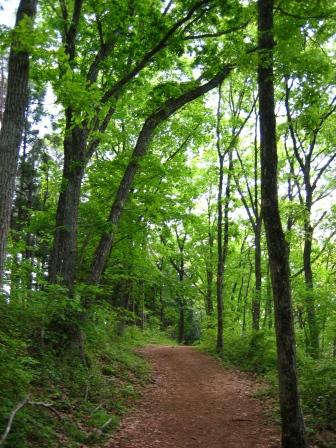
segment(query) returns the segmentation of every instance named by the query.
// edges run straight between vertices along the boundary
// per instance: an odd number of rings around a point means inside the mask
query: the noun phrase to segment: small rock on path
[[[271,448],[280,448],[279,430],[267,422],[263,412],[262,403],[251,397],[257,386],[243,374],[233,370],[225,369],[214,359],[192,347],[176,346],[148,346],[140,351],[151,362],[153,374],[153,383],[145,388],[143,395],[136,408],[123,419],[121,426],[115,437],[106,444],[104,448]]]

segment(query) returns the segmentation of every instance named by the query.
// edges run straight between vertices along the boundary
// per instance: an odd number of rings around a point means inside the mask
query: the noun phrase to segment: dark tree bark
[[[222,352],[224,347],[223,334],[223,298],[224,276],[223,244],[223,189],[224,167],[224,156],[219,151],[219,162],[218,195],[217,204],[218,202],[217,215],[217,285],[217,335],[216,348],[218,352]]]
[[[265,306],[264,323],[264,327],[270,329],[272,328],[273,323],[272,318],[273,314],[273,310],[272,301],[273,303],[272,297],[271,282],[269,265],[268,264],[266,283],[266,295]]]
[[[305,300],[309,333],[309,342],[308,351],[311,356],[315,358],[319,357],[320,348],[319,333],[320,333],[316,315],[314,295],[314,287],[312,265],[311,255],[312,253],[313,227],[310,220],[311,208],[311,204],[306,213],[304,227],[304,242],[303,261],[305,285],[306,285]]]
[[[67,115],[66,136],[64,140],[64,161],[62,181],[56,214],[56,225],[53,245],[49,267],[49,279],[51,283],[62,283],[71,291],[73,287],[75,276],[75,267],[77,252],[77,228],[78,210],[80,201],[81,185],[86,163],[85,153],[87,137],[82,129],[75,128],[71,130],[71,114],[68,110]]]
[[[27,106],[28,100],[29,58],[29,54],[20,40],[20,36],[15,34],[14,29],[14,39],[11,47],[8,64],[8,70],[7,93],[3,117],[3,121],[0,133],[0,285],[2,284],[3,278],[7,239],[10,223],[11,209],[14,191],[14,185],[17,167],[20,146],[21,144],[25,120],[25,111]],[[21,0],[17,12],[15,29],[19,26],[21,21],[26,17],[31,18],[31,24],[35,17],[36,11],[37,0]]]
[[[81,184],[87,160],[86,156],[88,133],[87,124],[83,123],[79,126],[73,126],[74,113],[72,107],[67,107],[65,113],[65,135],[63,144],[64,152],[64,159],[62,181],[56,214],[56,222],[53,246],[49,263],[49,281],[52,283],[62,283],[72,292],[75,273],[77,235],[77,217],[80,198]],[[69,60],[69,64],[73,64],[76,54],[76,42],[79,23],[82,11],[83,0],[75,0],[71,19],[69,22],[69,13],[64,2],[61,3],[64,25],[63,36],[64,48]],[[63,75],[62,68],[60,68],[60,78]]]
[[[274,45],[273,30],[273,0],[258,0],[258,39],[259,47],[258,80],[260,123],[261,155],[261,179],[262,213],[265,227],[268,249],[274,301],[278,362],[280,407],[282,424],[282,448],[306,448],[307,444],[303,417],[299,398],[296,363],[295,341],[291,300],[291,293],[288,251],[287,245],[281,223],[278,202],[277,166],[276,128],[273,71],[273,49]]]
[[[157,127],[185,105],[216,87],[228,76],[232,69],[232,66],[225,66],[221,71],[205,84],[198,86],[175,98],[169,99],[147,118],[140,133],[135,147],[130,160],[118,188],[108,219],[108,222],[113,229],[117,226],[135,176],[137,172],[140,160],[144,157],[152,140]],[[96,248],[89,278],[89,283],[98,284],[104,271],[108,258],[114,235],[114,231],[103,234]]]
[[[243,239],[240,250],[239,262],[237,267],[236,272],[240,272],[243,264],[243,254],[245,246],[247,236],[245,234],[245,236]],[[237,289],[238,283],[238,279],[242,280],[243,278],[244,277],[239,274],[238,273],[239,276],[234,282],[232,286],[230,300],[233,301],[235,297],[235,294]]]
[[[250,249],[248,254],[249,264],[249,272],[246,286],[245,293],[243,299],[243,313],[242,330],[242,334],[243,336],[246,332],[246,315],[248,299],[249,295],[250,285],[252,274],[253,268],[252,264],[250,260]]]
[[[185,339],[185,309],[183,303],[179,304],[179,312],[178,331],[178,341],[179,343],[183,343]]]
[[[216,349],[219,353],[223,352],[224,344],[223,336],[224,328],[224,300],[223,296],[224,288],[224,277],[225,265],[228,251],[229,231],[229,205],[231,193],[231,180],[233,164],[232,151],[231,147],[223,151],[221,143],[221,131],[220,127],[221,113],[221,83],[219,88],[217,114],[216,135],[216,142],[219,165],[217,208],[217,334]],[[225,191],[224,201],[223,199],[224,181],[224,161],[227,154],[229,157],[229,166]],[[223,202],[224,202],[224,209],[223,208]]]
[[[223,297],[224,285],[224,273],[228,250],[229,236],[229,206],[231,194],[231,182],[233,165],[232,150],[228,154],[229,158],[228,173],[226,183],[224,202],[224,213],[223,210],[223,194],[224,160],[224,155],[219,153],[219,178],[218,201],[218,231],[217,235],[218,241],[218,255],[217,278],[217,346],[216,344],[217,351],[222,352],[224,347],[223,335],[224,327],[224,318],[223,314],[224,310],[224,301]]]
[[[228,172],[226,180],[225,196],[224,213],[224,218],[223,241],[223,254],[222,256],[224,265],[223,266],[224,269],[223,274],[223,289],[225,285],[224,272],[228,253],[229,243],[229,211],[231,196],[231,189],[233,165],[233,155],[232,151],[229,151],[228,168]],[[223,304],[223,312],[224,310],[224,302]]]
[[[254,155],[254,200],[255,222],[254,235],[255,233],[255,293],[252,302],[252,329],[258,331],[260,327],[260,305],[261,297],[262,279],[261,256],[261,242],[262,220],[262,216],[260,212],[259,201],[258,176],[258,153],[257,136],[255,134]],[[256,133],[257,135],[257,126],[256,128]]]
[[[6,92],[7,88],[6,83],[7,85],[7,78],[5,72],[5,65],[4,60],[2,57],[0,60],[0,127],[2,126],[4,110],[5,108]]]
[[[260,218],[256,224],[255,239],[255,286],[254,295],[252,301],[252,329],[258,331],[260,328],[260,306],[261,292],[262,282],[261,259],[261,220]]]
[[[183,292],[184,280],[186,275],[185,266],[185,257],[184,253],[185,245],[187,234],[179,235],[177,228],[175,228],[175,234],[178,247],[179,251],[179,261],[180,262],[176,263],[171,259],[172,264],[178,273],[180,285],[181,286],[182,294],[180,291],[177,301],[179,308],[178,336],[178,342],[182,344],[185,340],[185,298]]]
[[[213,263],[214,241],[214,234],[213,223],[211,217],[211,206],[210,199],[208,199],[208,242],[208,258],[206,262],[206,283],[205,306],[206,315],[211,316],[214,310],[213,301],[213,282],[214,276]]]

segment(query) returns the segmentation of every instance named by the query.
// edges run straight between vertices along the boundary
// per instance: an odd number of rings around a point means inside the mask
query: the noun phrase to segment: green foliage
[[[336,366],[334,360],[321,360],[317,361],[305,356],[300,359],[299,366],[299,370],[301,387],[303,404],[308,426],[315,431],[336,431]]]
[[[38,406],[26,405],[18,412],[6,444],[7,448],[48,447],[58,446],[59,440],[70,447],[77,447],[86,442],[94,443],[99,442],[116,428],[120,417],[138,396],[140,386],[146,383],[149,377],[149,367],[143,359],[134,353],[134,349],[148,343],[166,343],[170,342],[155,326],[149,327],[143,332],[134,326],[125,326],[122,336],[118,336],[118,326],[122,317],[120,313],[106,305],[92,307],[86,320],[82,322],[80,318],[81,307],[78,301],[67,297],[63,289],[57,286],[51,286],[33,297],[33,304],[25,308],[20,304],[1,304],[2,317],[0,339],[0,386],[2,393],[0,409],[0,424],[1,432],[6,425],[8,417],[15,405],[29,395],[31,401],[52,403],[55,409],[63,415],[61,420],[50,410]],[[81,358],[81,353],[76,335],[80,328],[85,334],[85,364]]]
[[[87,0],[79,17],[73,59],[69,54],[64,31],[71,30],[72,0],[64,0],[61,8],[51,2],[40,2],[36,31],[31,34],[31,23],[25,19],[14,32],[2,25],[0,32],[2,54],[15,36],[22,50],[32,50],[31,79],[32,99],[26,122],[25,153],[20,158],[5,283],[9,293],[0,306],[0,431],[14,406],[29,393],[36,400],[52,401],[64,418],[64,422],[42,407],[26,406],[17,414],[7,448],[52,447],[60,444],[70,448],[101,441],[115,426],[138,393],[138,386],[148,381],[148,365],[132,350],[147,343],[172,343],[166,334],[177,340],[182,322],[184,326],[183,343],[196,344],[213,354],[216,343],[216,321],[205,304],[210,291],[216,309],[217,206],[218,174],[216,138],[217,92],[189,104],[168,121],[160,125],[143,160],[117,225],[106,220],[145,118],[167,100],[212,77],[225,63],[236,66],[229,79],[223,82],[218,145],[233,151],[234,163],[229,212],[229,246],[224,279],[224,362],[271,377],[275,391],[276,353],[266,241],[262,232],[262,276],[260,332],[251,332],[251,308],[255,287],[254,273],[255,235],[243,200],[260,209],[259,150],[257,112],[245,120],[256,98],[256,71],[257,57],[255,2],[234,0],[205,2],[181,0],[172,3],[164,15],[162,0]],[[280,212],[290,250],[294,310],[303,401],[311,430],[335,430],[335,368],[331,360],[335,346],[335,210],[322,202],[321,211],[311,214],[304,202],[302,167],[295,158],[284,107],[285,77],[290,85],[289,103],[301,157],[307,155],[313,143],[317,149],[306,160],[310,178],[320,180],[313,193],[315,204],[335,187],[333,164],[319,176],[319,170],[334,153],[335,115],[331,113],[321,125],[321,121],[333,106],[332,95],[335,85],[333,2],[326,0],[300,3],[289,0],[280,4],[275,15],[275,77],[277,88]],[[65,287],[49,284],[46,279],[53,238],[58,197],[66,192],[70,181],[62,176],[64,136],[99,142],[90,161],[80,150],[69,163],[70,171],[81,168],[85,171],[78,213],[76,284],[70,298]],[[307,290],[301,271],[305,224],[310,217],[313,227],[323,216],[312,241],[315,316],[321,335],[321,360],[313,361],[306,356],[308,339],[306,302]],[[113,232],[113,248],[100,285],[86,285],[96,247],[101,235]],[[40,103],[47,88],[51,86],[59,107],[58,117],[52,117],[50,134],[37,136],[46,117],[34,103]],[[158,48],[166,33],[182,20],[196,3],[201,7]],[[108,110],[115,110],[107,128],[102,126]],[[125,81],[115,98],[110,92]],[[112,42],[112,50],[95,63]],[[238,138],[234,132],[246,124]],[[224,174],[229,174],[226,156]],[[97,77],[87,78],[97,69]],[[102,426],[107,434],[99,434]]]
[[[222,357],[225,362],[235,365],[244,370],[265,374],[276,369],[276,355],[275,338],[273,332],[260,331],[254,333],[238,334],[233,331],[224,331],[224,351]],[[214,328],[204,331],[201,339],[200,348],[211,353],[215,353],[214,349],[216,345],[215,342],[216,333]]]

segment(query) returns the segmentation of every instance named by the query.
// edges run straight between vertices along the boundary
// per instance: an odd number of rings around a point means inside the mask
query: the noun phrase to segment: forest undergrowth
[[[80,360],[81,354],[68,337],[70,333],[69,325],[76,326],[75,318],[71,321],[65,319],[65,314],[70,312],[68,302],[64,301],[57,311],[48,315],[37,309],[13,304],[1,305],[2,322],[0,337],[0,389],[2,393],[0,408],[0,422],[1,434],[7,427],[10,431],[3,445],[7,448],[52,447],[60,446],[70,448],[92,446],[108,437],[116,428],[120,419],[138,396],[140,388],[150,380],[150,370],[147,362],[140,356],[136,354],[136,348],[151,343],[173,343],[154,326],[143,331],[135,325],[130,325],[131,313],[119,313],[107,305],[93,308],[83,327],[85,334],[85,359]],[[25,403],[14,416],[13,412],[19,404]],[[10,428],[7,423],[11,414],[14,418]]]

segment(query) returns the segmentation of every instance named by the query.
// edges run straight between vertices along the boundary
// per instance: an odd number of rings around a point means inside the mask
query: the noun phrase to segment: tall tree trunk
[[[228,154],[229,158],[228,171],[226,182],[225,196],[224,213],[223,243],[222,252],[222,261],[223,265],[222,278],[222,288],[223,286],[222,295],[222,314],[224,311],[224,299],[223,295],[225,283],[225,278],[224,278],[226,262],[227,258],[229,243],[229,211],[231,192],[231,184],[233,165],[233,153],[230,149]],[[224,330],[223,326],[224,320],[224,316],[222,316],[222,335]]]
[[[282,425],[282,448],[306,448],[307,444],[303,417],[299,397],[296,364],[295,341],[292,311],[288,250],[281,223],[278,202],[276,130],[273,71],[273,49],[274,45],[273,30],[273,10],[274,0],[258,0],[258,36],[259,50],[258,75],[261,151],[261,179],[262,209],[268,248],[274,300],[276,336],[277,342],[280,406]]]
[[[264,327],[266,328],[271,329],[273,324],[272,319],[273,310],[272,309],[272,301],[273,303],[272,297],[271,282],[269,265],[268,264],[266,283],[266,297],[265,306]]]
[[[178,341],[179,343],[183,343],[185,339],[185,310],[184,306],[183,299],[179,299],[179,311],[178,330]]]
[[[261,255],[261,243],[262,221],[259,204],[259,192],[258,181],[259,177],[258,150],[258,117],[256,113],[255,122],[254,151],[254,195],[255,225],[253,226],[255,238],[255,285],[254,296],[252,300],[252,329],[258,331],[260,328],[260,304],[261,300],[262,278]]]
[[[252,329],[258,331],[260,327],[260,312],[261,290],[262,279],[261,262],[261,240],[262,218],[259,207],[259,195],[258,180],[259,176],[258,161],[258,118],[256,114],[256,121],[254,141],[254,203],[255,215],[254,238],[255,250],[254,255],[255,285],[254,296],[252,300]]]
[[[205,300],[206,302],[206,313],[208,316],[212,316],[213,314],[213,276],[214,278],[212,267],[208,266],[206,272],[207,277],[206,296]]]
[[[224,344],[223,341],[223,294],[224,272],[223,247],[223,188],[224,166],[224,156],[219,153],[219,174],[218,195],[217,226],[217,250],[218,254],[217,261],[217,337],[216,348],[218,352],[222,352]]]
[[[261,226],[262,222],[260,217],[256,220],[255,231],[255,286],[254,295],[252,301],[252,329],[258,331],[260,327],[260,311],[261,289],[262,283],[261,260]]]
[[[250,262],[249,267],[249,272],[244,296],[242,300],[243,300],[243,309],[242,330],[242,334],[243,336],[246,332],[246,315],[248,299],[249,295],[250,285],[252,274],[252,265]]]
[[[242,295],[244,284],[245,279],[244,275],[241,275],[241,281],[237,298],[236,313],[236,321],[239,321],[241,309],[241,303]]]
[[[14,29],[14,38],[10,52],[8,66],[8,72],[7,93],[2,126],[0,132],[0,286],[2,286],[6,253],[7,238],[10,224],[11,209],[14,191],[14,186],[19,153],[25,121],[25,111],[27,106],[28,100],[29,58],[29,54],[24,43],[20,39],[28,39],[27,35],[20,37],[21,32],[16,35]],[[30,18],[32,25],[36,12],[37,0],[21,0],[17,12],[15,29],[19,26],[21,21],[26,17]]]
[[[210,198],[208,204],[208,259],[206,265],[206,278],[207,282],[206,287],[206,295],[205,299],[206,309],[206,313],[209,317],[212,315],[214,310],[213,307],[213,280],[214,276],[213,263],[213,257],[214,239],[213,230],[212,226],[211,219]]]
[[[217,205],[217,248],[218,252],[217,261],[217,337],[216,348],[218,352],[223,352],[224,344],[223,338],[224,324],[224,318],[223,314],[224,310],[224,301],[223,297],[224,285],[224,276],[225,264],[228,252],[229,230],[229,206],[231,190],[231,180],[233,165],[233,156],[231,147],[223,153],[221,145],[221,132],[220,128],[221,112],[221,84],[219,88],[217,113],[216,136],[216,142],[219,165],[218,190]],[[223,194],[224,172],[224,160],[227,153],[229,157],[229,167],[227,178],[225,194],[224,212],[223,209]]]
[[[296,181],[296,186],[298,190],[300,202],[305,209],[304,224],[304,236],[303,269],[306,289],[305,294],[305,305],[309,332],[308,339],[308,351],[311,356],[318,358],[319,354],[319,327],[317,322],[315,305],[314,300],[313,274],[312,270],[311,259],[313,232],[313,227],[311,224],[311,213],[313,201],[313,194],[318,180],[330,164],[335,156],[331,156],[325,165],[316,169],[315,180],[312,180],[312,164],[314,149],[316,144],[318,132],[321,130],[323,122],[334,112],[336,106],[332,107],[330,111],[321,118],[320,126],[314,131],[313,136],[306,151],[303,150],[303,157],[302,152],[297,142],[300,140],[294,127],[289,104],[290,90],[287,76],[285,86],[286,91],[285,104],[288,124],[293,146],[294,156],[300,167],[303,179],[303,183],[305,191],[305,198],[303,197],[301,184]],[[295,176],[293,160],[289,155],[285,141],[285,147],[292,177],[296,180]],[[291,186],[289,182],[289,200],[293,199],[291,190]]]
[[[304,227],[304,240],[303,263],[305,284],[306,288],[305,295],[305,301],[307,316],[307,320],[309,332],[308,349],[311,356],[318,359],[319,353],[319,331],[316,314],[314,299],[313,273],[312,269],[311,258],[312,249],[313,229],[310,221],[311,209],[312,193],[307,190],[306,207],[305,214],[306,212]]]
[[[59,197],[56,215],[56,225],[53,246],[49,266],[49,279],[51,283],[60,283],[67,287],[70,292],[73,290],[77,255],[77,228],[78,212],[80,201],[81,186],[86,164],[85,154],[87,142],[87,130],[76,127],[72,129],[72,113],[70,109],[67,110],[66,134],[64,140],[64,163],[61,189]]]
[[[0,128],[1,128],[3,120],[4,109],[5,109],[6,92],[7,86],[6,88],[7,81],[5,73],[5,67],[4,60],[1,56],[0,63]]]

